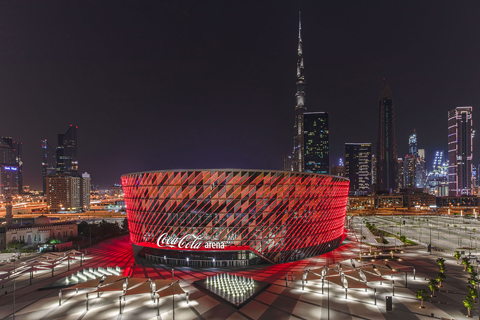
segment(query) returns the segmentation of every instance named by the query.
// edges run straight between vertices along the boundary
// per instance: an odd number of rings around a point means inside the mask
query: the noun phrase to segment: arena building
[[[200,266],[238,266],[263,263],[278,263],[296,260],[325,253],[339,246],[344,239],[344,227],[349,184],[349,179],[329,175],[280,171],[228,169],[150,171],[122,175],[122,180],[131,240],[135,257],[140,262],[145,259],[168,264]]]

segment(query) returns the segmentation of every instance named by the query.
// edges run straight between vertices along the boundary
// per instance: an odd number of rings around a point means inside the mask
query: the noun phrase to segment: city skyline
[[[419,3],[410,6],[381,3],[367,7],[359,4],[278,4],[273,11],[271,3],[242,6],[220,3],[200,4],[189,2],[171,4],[117,5],[110,15],[110,5],[100,2],[93,8],[88,3],[52,5],[45,11],[39,6],[23,6],[13,3],[1,5],[0,44],[6,49],[0,55],[4,67],[0,79],[0,97],[7,117],[0,118],[0,136],[10,136],[23,143],[24,184],[40,190],[42,186],[42,155],[41,140],[55,141],[54,135],[70,124],[78,127],[78,158],[83,170],[92,174],[94,184],[106,187],[119,182],[121,173],[165,169],[231,167],[259,169],[282,169],[282,156],[291,153],[294,110],[298,28],[298,11],[302,10],[302,37],[304,42],[305,76],[308,80],[308,111],[329,112],[330,158],[336,159],[342,156],[345,143],[368,142],[374,146],[377,138],[377,106],[382,77],[387,79],[395,101],[398,150],[399,157],[408,153],[408,137],[415,128],[426,154],[427,169],[432,162],[435,150],[447,150],[447,111],[463,105],[477,107],[480,103],[474,85],[480,80],[475,68],[480,46],[470,39],[478,38],[477,21],[473,20],[476,5]],[[386,25],[381,21],[382,12],[388,12],[393,23]],[[38,19],[35,23],[27,19],[33,12]],[[474,155],[473,165],[479,164]],[[474,140],[474,151],[479,142]]]

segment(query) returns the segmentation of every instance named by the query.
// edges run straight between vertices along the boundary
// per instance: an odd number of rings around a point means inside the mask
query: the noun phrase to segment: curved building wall
[[[156,171],[122,175],[122,184],[124,191],[131,241],[135,246],[185,252],[206,259],[211,259],[215,253],[220,255],[226,252],[247,252],[247,256],[258,256],[270,262],[281,262],[299,259],[329,251],[341,243],[343,234],[349,183],[348,179],[327,175],[277,171],[241,170],[235,169],[208,170]],[[213,246],[197,244],[210,242]],[[158,241],[159,237],[165,241]]]

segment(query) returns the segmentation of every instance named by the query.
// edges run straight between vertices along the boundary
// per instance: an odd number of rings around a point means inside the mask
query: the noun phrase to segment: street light
[[[432,245],[431,238],[431,229],[432,225],[430,224],[429,223],[430,229],[430,256],[431,254],[432,250],[432,246],[431,243]]]
[[[14,286],[13,303],[13,319],[15,319],[15,301],[16,289],[16,285],[15,278],[17,277],[14,277],[13,282]],[[14,271],[15,273],[16,265],[15,267],[16,258],[15,256],[14,261]],[[16,254],[16,249],[14,251]]]

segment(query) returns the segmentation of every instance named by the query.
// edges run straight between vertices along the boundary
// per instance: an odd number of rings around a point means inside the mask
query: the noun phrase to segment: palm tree
[[[454,256],[457,261],[457,265],[458,263],[458,259],[462,258],[461,257],[461,255],[459,251],[455,251]]]
[[[416,298],[417,298],[421,299],[421,303],[420,308],[425,308],[423,304],[424,301],[428,301],[428,295],[427,291],[423,289],[419,289],[418,291],[417,289]]]
[[[469,294],[468,294],[464,301],[463,299],[464,306],[468,309],[468,313],[467,317],[471,317],[471,313],[470,315],[471,310],[473,310],[475,306],[475,302],[473,297]]]
[[[442,282],[446,280],[446,277],[444,273],[443,272],[439,272],[441,273],[438,273],[436,281],[437,280],[439,283],[439,287],[442,287]]]
[[[429,280],[428,285],[430,289],[432,292],[432,293],[431,297],[435,297],[434,292],[437,291],[438,291],[438,283],[436,279],[430,279],[430,282]]]

